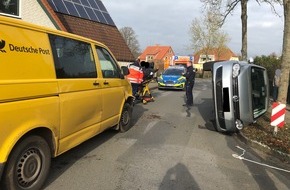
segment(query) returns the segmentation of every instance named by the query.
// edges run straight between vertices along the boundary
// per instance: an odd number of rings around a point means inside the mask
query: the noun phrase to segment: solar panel
[[[72,2],[79,3],[80,5],[80,0],[72,0]]]
[[[64,3],[69,11],[71,15],[79,17],[77,16],[79,15],[77,11],[77,10],[74,5],[74,4],[70,2],[64,1]]]
[[[83,5],[86,6],[90,7],[90,5],[88,1],[86,0],[80,0]]]
[[[99,8],[96,2],[97,1],[91,1],[90,4],[93,8],[99,10]]]
[[[85,7],[85,9],[91,20],[93,20],[97,22],[100,22],[98,18],[95,14],[93,10],[89,8]]]
[[[110,25],[115,26],[115,24],[109,14],[102,2],[103,1],[97,0],[48,0],[48,1],[50,5],[53,9],[54,11],[65,14],[70,15],[81,18]]]
[[[99,0],[94,1],[96,2],[101,11],[106,12],[107,12],[106,8],[105,7],[101,1]]]

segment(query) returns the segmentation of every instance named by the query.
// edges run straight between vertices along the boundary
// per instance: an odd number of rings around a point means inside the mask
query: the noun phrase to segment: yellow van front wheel
[[[125,103],[122,111],[120,120],[119,124],[119,128],[120,132],[125,132],[129,130],[131,126],[132,112],[132,107],[129,103]]]
[[[28,190],[33,190],[40,189],[44,183],[49,172],[50,165],[51,159],[50,149],[47,143],[42,137],[33,135],[28,137],[24,139],[19,143],[17,145],[10,156],[6,166],[3,182],[4,182],[4,189],[11,190],[9,189]]]

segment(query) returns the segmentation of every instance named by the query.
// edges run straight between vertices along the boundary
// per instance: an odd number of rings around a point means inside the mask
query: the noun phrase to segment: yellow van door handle
[[[96,81],[92,84],[95,86],[99,86],[99,82],[96,82]]]
[[[102,84],[107,85],[110,83],[106,81]]]

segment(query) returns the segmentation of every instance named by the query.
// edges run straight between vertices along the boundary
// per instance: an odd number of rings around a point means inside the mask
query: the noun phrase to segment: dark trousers
[[[139,88],[140,84],[135,83],[131,83],[133,96],[136,96]]]
[[[194,84],[192,83],[187,83],[186,86],[186,104],[189,105],[193,105],[193,88]]]
[[[273,92],[272,97],[273,95],[273,101],[276,102],[278,97],[278,87],[277,86],[273,86]]]

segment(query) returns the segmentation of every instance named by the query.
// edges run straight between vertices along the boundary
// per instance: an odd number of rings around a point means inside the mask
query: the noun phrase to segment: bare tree
[[[289,81],[290,58],[290,1],[288,0],[283,0],[284,12],[284,25],[283,44],[282,56],[281,71],[282,75],[281,76],[281,85],[279,88],[278,101],[284,104],[288,103],[287,102],[287,97]]]
[[[119,30],[125,41],[135,58],[137,58],[140,54],[140,47],[139,43],[137,39],[137,36],[134,31],[131,27],[123,27],[119,29]]]
[[[204,3],[204,7],[206,10],[210,10],[216,12],[220,14],[222,18],[220,24],[221,27],[224,23],[228,15],[230,15],[235,9],[240,2],[241,6],[241,12],[242,32],[242,43],[241,52],[242,58],[243,60],[247,60],[247,13],[247,4],[249,0],[202,0],[200,1]],[[274,13],[277,14],[274,7],[274,3],[281,3],[282,0],[255,0],[258,4],[262,3],[266,3],[270,5]],[[286,0],[285,0],[283,1],[288,1]]]
[[[192,21],[190,29],[191,40],[192,46],[195,52],[200,51],[207,56],[210,50],[214,49],[218,50],[217,51],[219,57],[227,48],[226,44],[230,41],[228,35],[221,30],[219,24],[221,21],[219,15],[218,15],[213,12],[207,12],[204,16],[200,18],[196,18]]]

